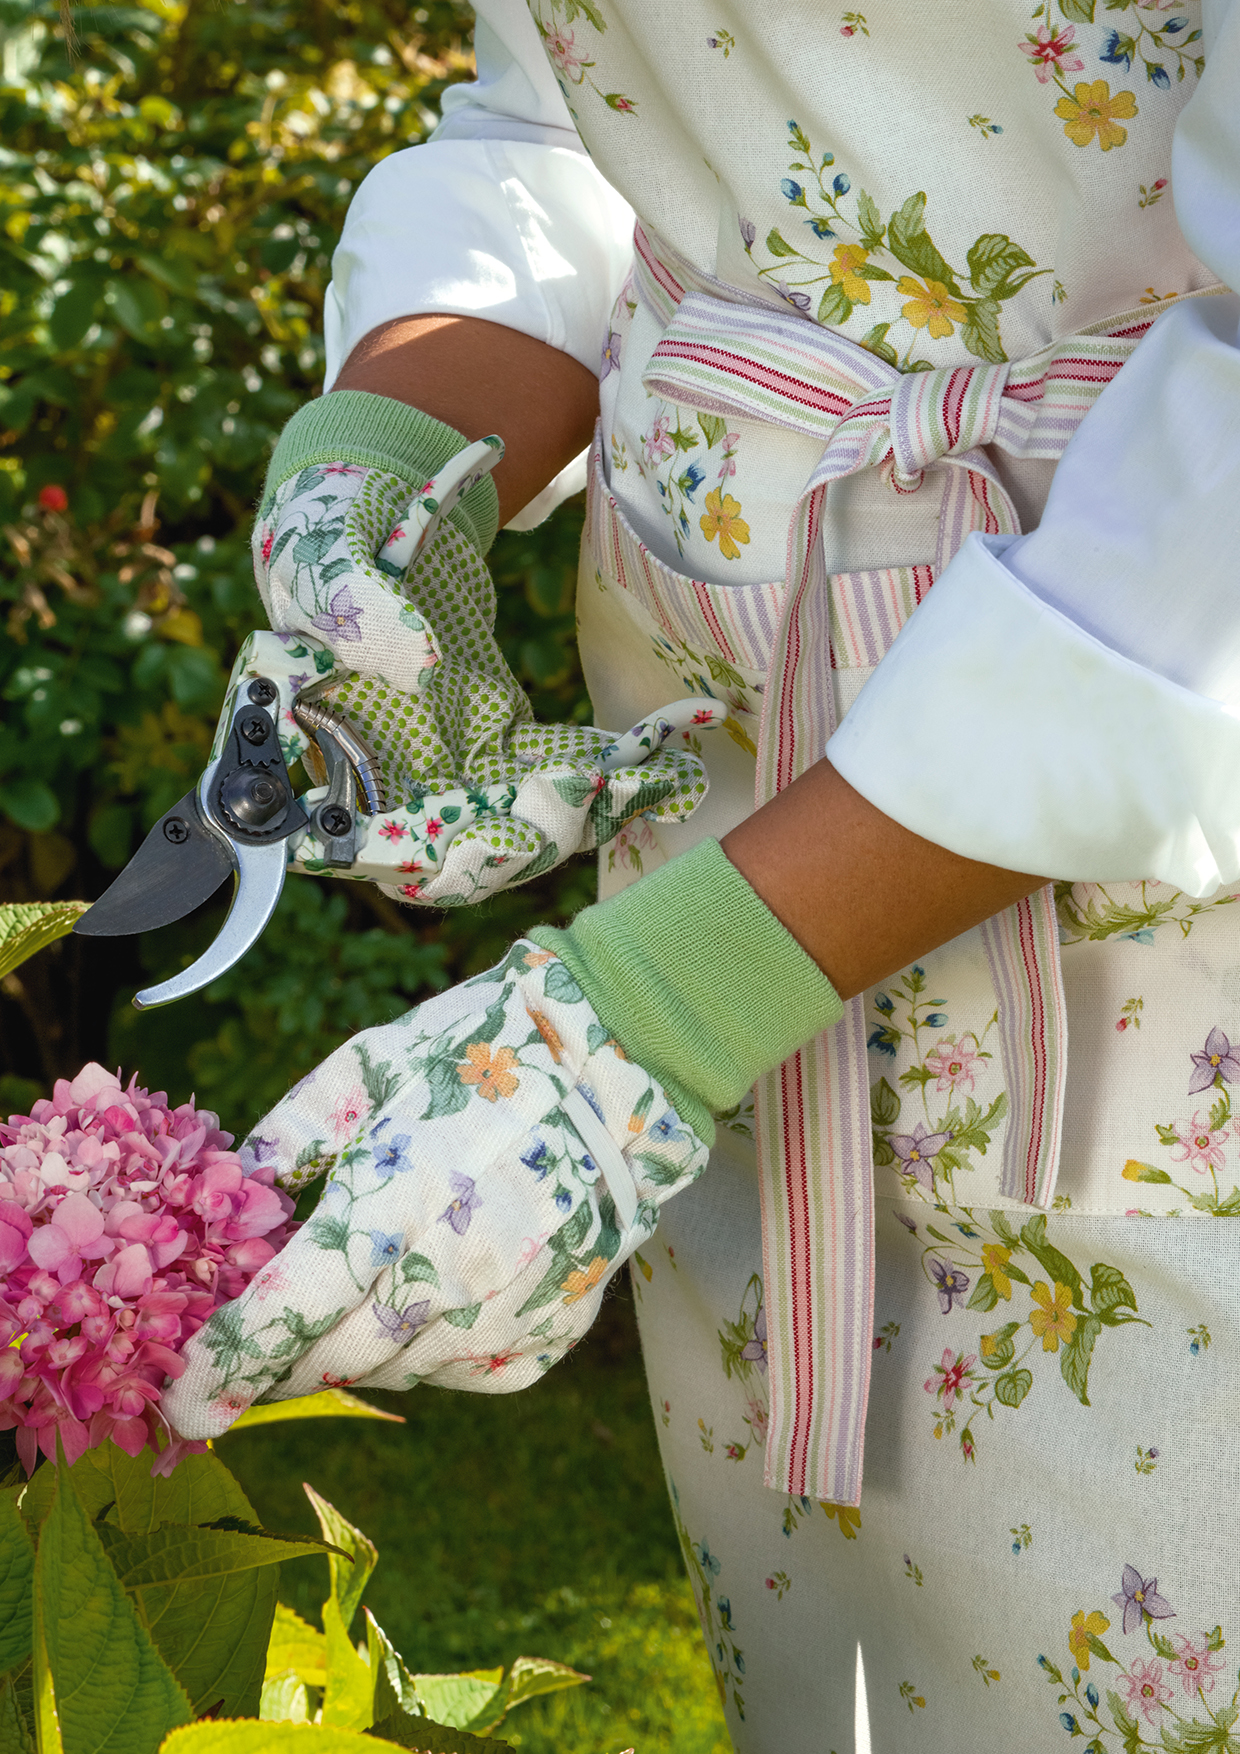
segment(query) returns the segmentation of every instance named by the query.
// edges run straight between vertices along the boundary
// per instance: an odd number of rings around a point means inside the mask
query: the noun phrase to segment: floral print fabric
[[[346,1383],[407,1389],[421,1382],[485,1392],[511,1391],[535,1381],[586,1333],[615,1268],[653,1233],[662,1203],[691,1182],[705,1165],[706,1148],[670,1105],[659,1083],[623,1054],[559,959],[522,939],[498,967],[412,1011],[392,1025],[361,1032],[297,1085],[248,1139],[241,1155],[295,1189],[326,1173],[324,1197],[295,1238],[185,1351],[186,1370],[164,1404],[181,1435],[217,1436],[256,1398],[283,1399]]]

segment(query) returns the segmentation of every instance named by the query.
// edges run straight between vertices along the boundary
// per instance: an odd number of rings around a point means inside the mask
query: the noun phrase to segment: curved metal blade
[[[226,840],[202,823],[194,790],[190,791],[157,822],[133,857],[101,897],[78,919],[73,930],[82,935],[128,935],[155,929],[181,919],[209,898],[235,869]]]
[[[218,937],[194,963],[177,975],[164,982],[135,994],[133,1005],[142,1010],[167,1004],[202,988],[235,964],[258,939],[273,914],[284,884],[288,855],[287,842],[281,841],[259,847],[247,847],[239,858],[238,881],[231,908]]]

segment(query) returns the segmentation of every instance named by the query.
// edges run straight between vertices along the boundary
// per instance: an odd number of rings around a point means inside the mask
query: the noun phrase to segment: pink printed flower
[[[1162,1663],[1157,1660],[1144,1661],[1136,1660],[1128,1673],[1120,1677],[1127,1694],[1126,1702],[1130,1711],[1139,1711],[1151,1724],[1172,1697],[1172,1690],[1163,1677]]]
[[[424,868],[420,860],[415,859],[411,859],[402,862],[397,868],[401,872],[407,874],[413,874],[419,872]]]
[[[692,724],[699,725],[708,725],[714,722],[715,715],[713,709],[698,709],[693,716]]]
[[[950,1411],[956,1399],[963,1397],[967,1383],[971,1380],[971,1370],[976,1361],[976,1355],[956,1353],[950,1347],[944,1349],[940,1363],[934,1367],[935,1374],[925,1382],[924,1388],[942,1399],[945,1409]]]
[[[337,475],[346,476],[360,476],[366,474],[366,469],[361,466],[340,462],[332,462],[323,467],[323,478]]]
[[[1173,1161],[1188,1162],[1198,1174],[1222,1170],[1224,1163],[1224,1150],[1228,1136],[1227,1129],[1213,1130],[1198,1110],[1190,1120],[1178,1121],[1175,1127],[1177,1138],[1173,1151]]]
[[[408,831],[405,825],[393,819],[388,819],[380,826],[379,835],[391,842],[395,842],[405,837]]]
[[[262,560],[266,563],[270,560],[274,542],[274,527],[267,530],[263,538],[261,549]]]
[[[399,525],[391,532],[384,547],[390,547],[404,538],[406,533],[403,527]]]
[[[1207,1693],[1213,1690],[1215,1674],[1225,1667],[1218,1653],[1211,1651],[1204,1635],[1197,1643],[1184,1634],[1176,1634],[1171,1638],[1178,1654],[1169,1666],[1169,1674],[1179,1681],[1185,1694]]]
[[[416,899],[421,893],[423,885],[419,884],[401,885],[400,893],[410,900]]]
[[[649,433],[642,436],[643,454],[650,467],[656,467],[664,460],[674,454],[675,443],[671,436],[671,419],[669,415],[658,415],[654,421]]]
[[[981,1068],[978,1050],[965,1042],[955,1043],[945,1039],[940,1041],[925,1060],[926,1069],[937,1078],[936,1090],[940,1092],[958,1089],[967,1093],[973,1090],[976,1077]]]
[[[582,67],[593,64],[575,48],[575,32],[557,26],[544,34],[544,43],[547,54],[553,62],[570,80],[578,81]]]
[[[291,1236],[292,1201],[274,1186],[275,1165],[259,1166],[255,1150],[239,1158],[213,1114],[188,1104],[170,1110],[165,1093],[151,1093],[90,1063],[73,1081],[57,1080],[52,1098],[0,1124],[0,1429],[16,1429],[17,1453],[29,1473],[39,1451],[54,1459],[58,1438],[70,1463],[110,1438],[132,1456],[172,1436],[159,1409],[164,1383],[182,1372],[180,1351],[216,1308],[240,1294]],[[172,1437],[157,1456],[155,1470],[165,1473],[184,1455],[204,1448]]]
[[[444,825],[442,820],[436,817],[428,819],[425,825],[425,832],[428,838],[434,840],[442,834]]]
[[[363,1088],[359,1085],[352,1088],[343,1096],[328,1118],[329,1123],[338,1138],[352,1134],[369,1111],[369,1101]]]
[[[1039,82],[1045,84],[1052,74],[1083,70],[1084,63],[1078,56],[1069,52],[1074,48],[1075,28],[1069,25],[1052,32],[1048,27],[1039,25],[1036,36],[1030,34],[1019,46],[1033,64],[1033,69]]]

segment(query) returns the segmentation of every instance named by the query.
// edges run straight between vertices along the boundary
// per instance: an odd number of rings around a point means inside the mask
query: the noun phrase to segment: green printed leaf
[[[565,0],[566,14],[566,21],[572,23],[579,14],[585,16],[594,29],[601,33],[607,29],[605,18],[593,0]]]
[[[699,411],[697,415],[698,424],[708,448],[712,448],[723,440],[727,431],[727,423],[722,417]]]
[[[1079,1272],[1068,1258],[1046,1239],[1046,1215],[1038,1214],[1025,1223],[1020,1234],[1021,1243],[1043,1268],[1052,1282],[1064,1285],[1071,1291],[1074,1304],[1082,1307],[1082,1282]]]
[[[1000,1209],[989,1211],[988,1216],[991,1227],[1001,1242],[1013,1250],[1019,1247],[1019,1239],[1006,1213]]]
[[[329,1553],[332,1597],[339,1605],[342,1621],[346,1632],[351,1624],[367,1582],[377,1562],[378,1556],[376,1546],[307,1483],[303,1488],[315,1512],[325,1541],[342,1550],[341,1554]]]
[[[965,1307],[986,1312],[996,1307],[999,1300],[991,1273],[984,1273],[978,1278]]]
[[[1118,1665],[1119,1660],[1111,1652],[1107,1646],[1096,1634],[1087,1634],[1089,1646],[1092,1654],[1103,1661]]]
[[[313,1218],[308,1224],[306,1233],[309,1240],[325,1251],[347,1252],[350,1235],[350,1226],[346,1219],[335,1215],[323,1214]]]
[[[881,1077],[871,1088],[871,1117],[874,1125],[889,1127],[895,1124],[900,1112],[901,1099],[885,1077]]]
[[[443,1319],[455,1328],[466,1330],[470,1329],[475,1323],[481,1311],[481,1302],[469,1306],[443,1311]]]
[[[923,192],[910,197],[890,220],[888,231],[888,247],[899,262],[926,280],[933,280],[941,284],[957,299],[962,296],[953,271],[931,240],[924,223],[926,197]]]
[[[798,252],[786,242],[778,228],[772,228],[766,239],[766,247],[769,253],[777,257],[786,258],[797,256]]]
[[[459,1113],[467,1107],[472,1093],[471,1087],[463,1083],[459,1075],[461,1060],[458,1055],[438,1057],[430,1062],[426,1075],[430,1094],[428,1106],[420,1118],[424,1121],[441,1118]]]
[[[1096,1316],[1089,1315],[1079,1319],[1070,1340],[1061,1347],[1060,1356],[1061,1373],[1065,1382],[1083,1405],[1090,1405],[1087,1391],[1089,1367],[1095,1343],[1103,1325]]]
[[[1059,0],[1059,9],[1065,19],[1073,22],[1092,23],[1095,15],[1095,0]],[[1124,0],[1126,5],[1130,0]]]
[[[40,1531],[35,1572],[35,1608],[45,1646],[65,1754],[155,1754],[168,1731],[191,1718],[191,1703],[166,1665],[115,1574],[63,1462],[56,1467],[50,1505]]]
[[[35,1552],[31,1538],[16,1502],[18,1487],[0,1493],[0,1673],[13,1669],[26,1660],[32,1649],[32,1608]]]
[[[1011,1363],[1015,1352],[1014,1337],[1022,1324],[1014,1321],[1007,1323],[990,1335],[982,1335],[980,1349],[983,1364],[992,1369],[1001,1370]]]
[[[559,1003],[578,1003],[584,999],[584,993],[567,967],[562,961],[557,960],[547,964],[543,990],[548,998]]]
[[[405,1424],[404,1417],[381,1409],[340,1388],[331,1388],[313,1394],[250,1407],[233,1422],[230,1432],[257,1426],[292,1420],[332,1417],[364,1418]],[[410,1257],[403,1257],[401,1267]]]
[[[1104,1263],[1095,1263],[1091,1269],[1091,1300],[1094,1312],[1101,1316],[1121,1306],[1136,1311],[1137,1303],[1134,1293],[1122,1270]]]
[[[1032,1387],[1033,1380],[1031,1372],[1023,1367],[1016,1370],[1008,1372],[996,1379],[994,1389],[996,1400],[1008,1407],[1015,1408],[1019,1406]]]
[[[974,289],[983,298],[997,298],[1005,296],[1000,289],[1017,269],[1036,266],[1028,253],[1003,234],[985,234],[977,239],[968,251],[967,259],[970,275]]]
[[[1117,1693],[1109,1689],[1106,1696],[1108,1705],[1118,1730],[1126,1736],[1139,1735],[1139,1727],[1135,1719],[1127,1709]]]
[[[36,953],[72,931],[76,922],[91,904],[85,902],[50,902],[8,903],[0,905],[0,978],[9,974]]]
[[[881,247],[885,234],[876,202],[866,191],[862,190],[858,192],[858,220],[861,230],[861,246],[871,252]]]
[[[968,316],[960,331],[962,343],[971,354],[989,363],[1002,363],[1006,358],[999,327],[1000,305],[995,299],[982,299],[967,305]]]
[[[818,307],[817,320],[824,325],[843,325],[850,317],[854,308],[853,302],[848,296],[842,284],[833,284],[824,291]]]
[[[401,1085],[401,1075],[393,1069],[391,1062],[384,1062],[377,1065],[373,1064],[365,1044],[357,1040],[354,1045],[358,1059],[364,1085],[374,1113],[385,1107]]]
[[[594,780],[586,776],[573,774],[554,778],[552,782],[553,788],[559,797],[572,809],[580,809],[593,795],[595,788]]]
[[[412,1252],[402,1257],[398,1268],[402,1283],[423,1282],[428,1283],[437,1288],[440,1282],[438,1272],[430,1261],[424,1256],[416,1252]],[[395,1417],[389,1414],[384,1417]]]

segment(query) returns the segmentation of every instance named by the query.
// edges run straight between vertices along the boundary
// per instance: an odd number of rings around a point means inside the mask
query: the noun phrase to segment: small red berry
[[[49,484],[41,488],[37,497],[39,505],[46,511],[58,513],[62,513],[68,508],[68,497],[63,487],[56,484]]]

